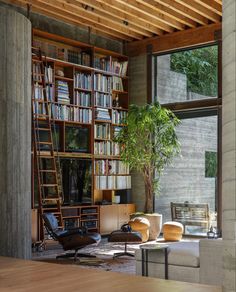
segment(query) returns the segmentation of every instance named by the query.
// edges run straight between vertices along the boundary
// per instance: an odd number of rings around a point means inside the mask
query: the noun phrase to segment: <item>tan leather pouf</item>
[[[141,217],[136,217],[128,222],[128,223],[131,227],[132,231],[135,231],[140,232],[141,236],[142,234],[142,242],[146,242],[148,240],[149,236],[149,232],[150,224],[148,220],[148,219]]]
[[[163,231],[163,236],[166,241],[177,241],[181,240],[183,232],[184,229],[182,224],[178,222],[170,221],[171,222],[166,222],[163,224],[162,233]]]

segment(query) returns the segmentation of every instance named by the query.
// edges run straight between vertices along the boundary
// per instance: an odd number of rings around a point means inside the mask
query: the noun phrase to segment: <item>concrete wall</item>
[[[236,62],[236,4],[235,0],[223,0],[223,112],[222,146],[223,158],[222,172],[223,186],[222,192],[223,208],[223,267],[224,271],[223,290],[225,292],[231,292],[236,291],[236,137]]]
[[[31,24],[22,14],[0,6],[0,102],[0,206],[0,255],[24,258],[31,258]]]

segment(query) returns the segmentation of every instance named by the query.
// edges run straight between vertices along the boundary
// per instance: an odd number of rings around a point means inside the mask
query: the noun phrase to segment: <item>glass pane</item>
[[[217,165],[217,116],[207,117],[195,118],[182,120],[180,126],[178,126],[177,131],[178,137],[181,144],[181,155],[174,159],[172,165],[166,168],[160,180],[160,195],[156,197],[155,206],[155,211],[159,213],[163,214],[163,221],[171,221],[171,213],[170,202],[183,203],[187,201],[195,204],[206,203],[209,205],[211,220],[210,224],[216,227],[215,216],[216,207]],[[186,229],[186,233],[195,234],[206,234],[206,228],[199,226],[188,226]]]
[[[156,96],[158,101],[163,104],[168,103],[180,102],[203,99],[216,98],[218,94],[218,46],[210,46],[191,50],[187,50],[156,57],[156,71],[157,73],[154,82],[155,86],[156,86],[154,95]]]

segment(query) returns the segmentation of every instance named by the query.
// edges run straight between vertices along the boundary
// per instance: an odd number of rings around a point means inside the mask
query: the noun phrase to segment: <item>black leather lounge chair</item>
[[[59,258],[74,257],[75,262],[77,259],[77,255],[78,257],[82,256],[91,257],[91,256],[92,255],[84,254],[79,254],[78,251],[82,248],[88,245],[94,244],[98,244],[100,242],[101,238],[100,234],[87,232],[87,229],[82,227],[83,228],[74,228],[66,230],[60,229],[58,226],[58,222],[56,217],[51,213],[46,213],[42,215],[44,216],[43,217],[46,229],[51,237],[60,243],[65,251],[70,250],[75,250],[75,252],[71,253],[66,253],[62,255],[57,256],[56,258]]]

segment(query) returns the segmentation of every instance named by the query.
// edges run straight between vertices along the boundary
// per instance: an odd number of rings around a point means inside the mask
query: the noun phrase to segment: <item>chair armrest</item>
[[[87,228],[85,227],[76,227],[78,228],[73,228],[65,230],[64,230],[60,233],[57,234],[58,238],[61,238],[76,234],[80,235],[84,235],[88,233],[87,230]]]

